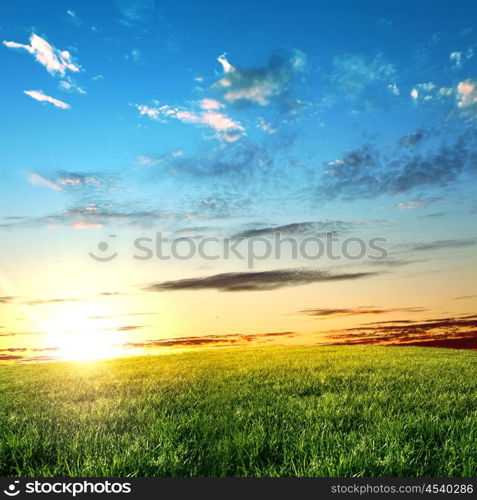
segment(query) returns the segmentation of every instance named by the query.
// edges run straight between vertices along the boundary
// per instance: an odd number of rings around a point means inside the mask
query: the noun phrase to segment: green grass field
[[[101,361],[94,363],[53,363],[41,365],[5,366],[0,368],[0,476],[21,476],[475,476],[477,472],[477,352],[408,347],[337,346],[332,347],[230,349]]]

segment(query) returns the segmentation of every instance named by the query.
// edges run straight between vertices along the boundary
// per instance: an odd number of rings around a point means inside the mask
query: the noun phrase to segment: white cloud
[[[85,229],[98,228],[103,226],[103,224],[98,222],[93,222],[83,221],[79,220],[81,221],[76,221],[71,224],[71,227],[78,230]]]
[[[65,50],[61,51],[55,48],[44,39],[33,33],[30,37],[30,44],[28,45],[10,41],[3,41],[3,44],[9,48],[25,50],[34,56],[37,61],[45,67],[50,74],[55,75],[59,74],[60,76],[64,77],[67,71],[76,72],[80,71],[80,66],[75,63],[70,53]]]
[[[140,155],[138,156],[137,156],[135,161],[136,165],[146,167],[152,167],[157,165],[164,161],[164,157],[160,156],[161,157],[153,157],[146,155]]]
[[[258,104],[262,106],[269,104],[271,98],[282,95],[290,86],[293,74],[303,70],[306,64],[306,58],[304,54],[298,51],[294,51],[290,54],[281,54],[271,58],[267,66],[259,68],[250,68],[246,69],[234,67],[228,60],[225,53],[220,56],[216,59],[222,66],[224,75],[215,83],[214,87],[223,91],[223,97],[227,102],[232,103],[239,101]]]
[[[28,176],[28,180],[32,185],[37,186],[42,186],[47,187],[53,190],[60,191],[62,191],[61,187],[59,186],[54,182],[44,177],[37,173],[33,172],[31,172]]]
[[[453,89],[448,87],[441,87],[438,92],[439,96],[448,96],[452,95],[453,91]]]
[[[410,94],[411,98],[415,101],[424,101],[426,102],[443,99],[452,95],[454,89],[446,87],[442,87],[438,88],[436,84],[432,82],[425,83],[419,83],[411,90]]]
[[[459,108],[466,108],[477,104],[477,83],[471,80],[461,81],[457,86],[457,97],[458,101],[457,104]]]
[[[455,51],[450,54],[449,58],[452,63],[453,63],[453,67],[458,69],[462,68],[465,62],[470,59],[474,56],[474,52],[472,47],[469,47],[465,52],[465,53],[461,51]]]
[[[234,71],[235,68],[229,63],[227,59],[226,60],[227,54],[225,53],[223,54],[217,58],[217,61],[222,65],[224,73],[229,73],[233,71]]]
[[[455,51],[450,54],[449,58],[454,65],[459,68],[462,67],[462,52]]]
[[[142,54],[142,52],[138,49],[132,49],[131,51],[124,56],[126,60],[131,60],[135,63],[137,63],[141,60]]]
[[[66,91],[71,92],[75,92],[79,94],[86,94],[86,91],[71,80],[61,80],[59,84],[59,88]]]
[[[216,137],[231,142],[239,139],[245,134],[245,129],[239,122],[235,121],[224,113],[209,107],[213,101],[211,98],[206,104],[206,108],[199,111],[174,108],[167,105],[163,105],[159,107],[153,107],[146,105],[135,105],[141,115],[145,115],[154,120],[165,121],[168,119],[176,119],[184,123],[209,127],[215,130],[217,133]],[[200,108],[204,105],[204,100],[199,103]]]
[[[79,26],[83,23],[82,22],[77,13],[72,9],[67,9],[66,13],[68,17],[69,20],[74,24],[78,26]]]
[[[136,107],[139,111],[141,115],[143,115],[147,116],[152,119],[157,120],[159,119],[161,113],[161,109],[157,108],[154,108],[147,105],[136,105]]]
[[[270,134],[275,134],[277,130],[276,128],[266,121],[263,117],[259,117],[258,120],[258,128]]]
[[[200,105],[201,109],[206,110],[216,110],[220,109],[224,107],[224,105],[215,99],[205,98],[200,103]]]
[[[400,90],[396,83],[393,83],[388,85],[388,88],[392,94],[397,96],[400,95]]]
[[[399,203],[395,208],[401,211],[407,210],[411,210],[423,207],[427,205],[429,203],[425,200],[410,200],[408,201]]]
[[[45,94],[41,91],[37,90],[25,90],[24,93],[34,99],[41,102],[47,102],[52,104],[56,107],[63,109],[67,109],[70,108],[70,105],[62,101],[52,97]]]

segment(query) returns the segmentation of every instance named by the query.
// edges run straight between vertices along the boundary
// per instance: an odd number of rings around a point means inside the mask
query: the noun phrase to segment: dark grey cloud
[[[211,276],[176,280],[156,283],[146,286],[143,290],[154,292],[185,290],[215,289],[221,291],[233,292],[242,291],[264,291],[273,290],[285,287],[304,285],[308,283],[352,280],[356,280],[376,276],[381,273],[373,272],[345,273],[333,274],[325,270],[320,270],[305,268],[297,269],[284,269],[256,272],[237,272],[223,273]]]
[[[408,150],[408,148],[398,149],[388,153],[372,144],[367,144],[349,152],[345,156],[326,165],[326,172],[322,179],[319,196],[326,199],[340,198],[345,199],[371,198],[386,194],[394,195],[408,192],[416,188],[433,187],[444,188],[467,174],[475,174],[477,170],[477,132],[469,130],[454,140],[442,141],[441,145],[422,153]]]
[[[398,144],[399,144],[408,148],[413,149],[421,145],[422,143],[427,137],[429,133],[427,130],[419,130],[413,133],[409,134],[402,137],[398,140]]]
[[[293,236],[312,235],[327,233],[341,233],[352,229],[356,224],[351,222],[347,222],[339,220],[325,220],[321,221],[299,222],[276,226],[262,227],[242,230],[234,235],[233,238],[249,238],[261,236],[272,236],[276,233],[283,235]]]

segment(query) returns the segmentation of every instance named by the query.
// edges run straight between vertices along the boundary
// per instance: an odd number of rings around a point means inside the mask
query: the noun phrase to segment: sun
[[[99,309],[95,304],[73,303],[75,304],[62,304],[60,310],[49,319],[43,327],[47,331],[46,340],[49,346],[56,349],[54,357],[64,361],[92,361],[100,359],[117,357],[124,353],[123,345],[125,341],[125,332],[121,330],[118,317]]]

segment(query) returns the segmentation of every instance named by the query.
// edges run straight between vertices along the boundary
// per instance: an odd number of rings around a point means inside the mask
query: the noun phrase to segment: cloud
[[[400,320],[381,322],[376,322],[372,324],[336,331],[327,332],[327,340],[333,340],[338,344],[373,344],[416,345],[434,347],[441,347],[477,349],[477,315],[455,317],[445,317],[420,321],[404,321]]]
[[[126,60],[131,60],[135,63],[137,63],[141,60],[142,56],[142,54],[141,50],[137,49],[132,49],[131,51],[124,56]]]
[[[75,298],[58,298],[36,299],[29,299],[27,300],[19,298],[15,298],[15,302],[22,305],[34,306],[41,305],[47,305],[51,304],[64,303],[81,302],[83,299]]]
[[[47,177],[36,172],[30,172],[28,175],[28,180],[32,185],[39,186],[44,186],[54,190],[63,192],[68,190],[75,189],[90,185],[96,186],[106,182],[106,178],[99,176],[95,173],[87,174],[61,171],[54,177]]]
[[[415,210],[416,209],[425,207],[430,205],[433,202],[430,200],[424,200],[420,199],[422,200],[409,200],[405,202],[401,202],[396,205],[393,206],[394,209],[401,211]]]
[[[463,248],[477,245],[477,237],[466,239],[453,239],[433,241],[432,242],[415,244],[408,247],[410,251],[424,251],[441,250],[459,248]]]
[[[113,0],[116,6],[120,12],[121,16],[120,23],[126,26],[130,27],[144,22],[150,18],[155,8],[155,4],[154,0]]]
[[[258,119],[258,123],[257,127],[261,129],[263,131],[269,134],[274,134],[277,132],[277,128],[275,127],[270,123],[266,121],[263,117],[259,117]]]
[[[451,53],[449,57],[450,61],[454,64],[455,67],[461,68],[462,66],[462,52],[456,51],[455,51]]]
[[[474,51],[472,47],[469,47],[466,52],[458,51],[454,51],[450,53],[449,58],[452,64],[455,69],[461,69],[466,61],[470,60],[474,55]]]
[[[351,273],[331,274],[327,271],[312,269],[302,268],[300,269],[286,269],[256,272],[237,272],[223,273],[206,277],[191,278],[157,283],[146,286],[143,290],[154,292],[188,290],[215,289],[221,291],[233,292],[242,291],[267,291],[292,286],[296,286],[319,282],[325,282],[362,279],[375,276],[380,273],[371,272]]]
[[[195,336],[172,338],[168,338],[157,340],[148,340],[144,342],[131,342],[124,344],[125,347],[144,348],[173,347],[213,346],[230,345],[243,345],[255,341],[267,342],[276,337],[293,337],[297,333],[289,331],[281,332],[249,333],[239,333],[218,335]]]
[[[64,80],[60,81],[59,86],[60,89],[71,93],[86,94],[86,91],[70,79],[68,80]]]
[[[299,311],[299,313],[305,315],[323,319],[348,316],[371,315],[375,315],[386,314],[396,312],[412,313],[425,311],[426,310],[420,307],[398,308],[381,308],[361,306],[363,307],[349,308],[328,308],[306,309]]]
[[[458,107],[462,109],[475,108],[477,104],[477,83],[472,80],[467,80],[458,83],[457,88],[457,103]]]
[[[396,95],[400,94],[396,82],[397,71],[393,64],[389,63],[381,53],[373,57],[366,57],[362,55],[350,54],[344,54],[333,57],[333,68],[330,78],[330,83],[335,93],[337,91],[349,100],[354,100],[366,96],[370,101],[375,99],[380,89],[386,91],[390,91]]]
[[[66,50],[60,51],[50,44],[44,39],[33,33],[30,37],[30,44],[28,45],[10,41],[3,41],[3,44],[9,48],[16,49],[25,50],[34,56],[37,61],[45,67],[50,74],[64,77],[67,71],[76,72],[80,72],[80,67],[73,59],[72,55]]]
[[[474,130],[470,129],[452,141],[452,136],[448,135],[440,146],[422,153],[399,149],[390,152],[379,149],[372,144],[366,144],[349,152],[343,157],[328,164],[320,186],[321,196],[328,199],[335,198],[351,199],[376,197],[385,194],[398,194],[408,192],[418,187],[430,186],[444,187],[454,182],[465,174],[475,174],[477,170],[475,162],[475,156],[477,152],[477,135]]]
[[[438,87],[435,83],[431,82],[427,82],[423,83],[420,83],[414,86],[410,93],[410,96],[415,103],[422,103],[420,102],[428,103],[436,101],[440,101],[449,97],[453,95],[455,89],[448,87]]]
[[[138,155],[136,158],[135,163],[136,165],[146,167],[151,167],[156,166],[163,162],[165,157],[161,156],[154,157],[146,155]]]
[[[37,90],[28,90],[23,92],[34,99],[41,102],[47,102],[52,104],[56,107],[63,109],[67,109],[70,108],[70,105],[62,101],[52,97],[45,94],[41,91]]]
[[[16,298],[17,297],[9,296],[0,296],[0,304],[7,304],[13,302]]]
[[[127,225],[131,227],[157,227],[159,221],[164,222],[164,220],[175,220],[179,217],[174,213],[157,210],[155,211],[126,211],[116,210],[109,207],[102,207],[95,205],[88,205],[68,209],[62,213],[46,215],[39,217],[27,217],[17,220],[0,223],[0,229],[13,229],[27,227],[44,227],[69,226],[75,229],[85,229],[114,224],[121,225]]]
[[[477,295],[468,295],[464,296],[454,297],[453,300],[465,300],[473,298],[477,298]]]
[[[68,9],[66,10],[67,18],[73,25],[80,26],[82,25],[82,21],[78,15],[77,12],[72,9]]]
[[[59,186],[54,182],[39,174],[34,172],[32,172],[28,174],[28,180],[32,185],[37,186],[44,186],[49,188],[53,190],[60,191],[62,190],[60,186]]]
[[[266,106],[274,100],[281,101],[281,105],[288,110],[292,109],[294,103],[289,94],[291,90],[294,75],[302,71],[306,65],[306,56],[301,51],[282,51],[274,54],[269,60],[267,66],[255,68],[243,68],[233,66],[228,60],[225,53],[216,59],[222,66],[223,74],[213,86],[228,103],[234,104],[239,106],[252,105]]]
[[[399,144],[408,148],[413,149],[421,145],[424,140],[427,136],[428,132],[424,130],[419,130],[414,133],[408,134],[402,137],[398,140],[398,144]]]
[[[232,119],[224,113],[219,111],[212,107],[212,100],[206,100],[205,107],[203,99],[200,104],[203,110],[199,111],[170,107],[172,106],[164,105],[157,107],[153,107],[137,104],[136,107],[141,115],[144,115],[154,120],[159,120],[166,121],[169,119],[175,119],[187,124],[209,127],[216,131],[216,137],[224,140],[228,142],[233,142],[239,139],[245,134],[245,130],[241,123]]]
[[[264,227],[259,228],[247,229],[235,234],[233,237],[234,239],[243,238],[249,238],[265,236],[272,236],[277,233],[284,235],[298,236],[303,235],[316,235],[320,233],[332,233],[345,231],[350,229],[356,224],[348,222],[336,220],[322,220],[324,221],[302,222],[292,223],[278,226]]]
[[[224,107],[224,105],[215,99],[205,98],[200,101],[200,108],[204,110],[218,110]]]

